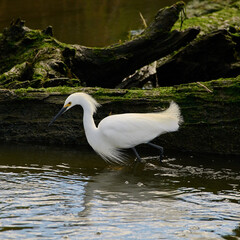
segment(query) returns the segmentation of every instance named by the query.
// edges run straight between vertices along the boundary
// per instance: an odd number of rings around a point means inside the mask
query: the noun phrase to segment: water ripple
[[[223,162],[219,161],[217,166],[208,162],[199,164],[197,159],[190,158],[186,155],[181,161],[178,156],[166,158],[163,165],[147,167],[135,175],[128,169],[122,168],[106,168],[104,164],[99,165],[100,159],[94,154],[89,153],[62,151],[58,154],[55,150],[46,150],[48,158],[37,149],[28,150],[29,159],[25,159],[19,150],[10,158],[7,152],[0,156],[0,188],[1,192],[0,205],[0,239],[130,239],[221,239],[226,236],[231,237],[238,236],[238,231],[240,219],[240,209],[239,168],[235,161],[228,163],[227,169]],[[35,162],[31,159],[34,154]]]

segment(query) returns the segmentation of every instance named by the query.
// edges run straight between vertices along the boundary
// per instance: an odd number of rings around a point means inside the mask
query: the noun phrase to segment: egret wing
[[[110,142],[113,146],[121,148],[129,148],[135,146],[139,144],[148,142],[150,141],[162,133],[167,131],[166,127],[162,124],[160,124],[164,122],[164,119],[160,120],[157,116],[160,113],[154,113],[150,114],[127,114],[113,115],[106,118],[101,121],[98,127],[105,139]],[[166,126],[166,118],[165,120],[165,124]]]

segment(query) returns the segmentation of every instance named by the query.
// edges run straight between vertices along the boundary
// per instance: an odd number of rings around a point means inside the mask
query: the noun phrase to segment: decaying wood
[[[64,54],[67,64],[72,70],[75,75],[88,86],[97,86],[113,88],[120,83],[126,77],[134,73],[138,69],[155,61],[178,49],[193,40],[199,32],[199,29],[191,28],[181,32],[177,30],[171,31],[172,25],[178,20],[179,14],[182,10],[184,6],[184,2],[179,2],[170,7],[161,9],[156,16],[154,20],[143,32],[140,36],[132,40],[119,45],[115,45],[104,48],[94,49],[75,45],[75,51],[65,50]]]
[[[157,74],[160,86],[169,86],[186,83],[201,81],[207,81],[224,77],[237,77],[240,73],[239,49],[240,43],[240,37],[231,33],[225,29],[221,29],[205,35],[188,45],[174,56],[162,63],[157,68]]]
[[[137,70],[173,52],[193,40],[199,32],[199,29],[191,28],[184,31],[171,30],[174,24],[178,20],[180,12],[184,9],[184,2],[178,2],[170,7],[162,8],[157,14],[152,22],[144,30],[142,34],[129,41],[102,48],[93,48],[77,45],[69,45],[61,43],[52,37],[52,28],[50,27],[42,31],[31,30],[24,25],[24,21],[18,20],[12,23],[10,27],[5,29],[2,35],[0,35],[0,87],[5,88],[23,88],[32,87],[36,88],[50,86],[57,86],[58,84],[72,86],[80,85],[91,86],[96,86],[108,88],[113,88],[122,82],[122,80],[132,74]]]
[[[139,69],[140,70],[135,71],[135,73],[127,77],[119,84],[114,88],[127,89],[136,87],[139,88],[143,88],[144,86],[147,82],[151,82],[151,86],[154,87],[158,86],[158,81],[157,77],[156,70],[157,61],[154,61],[154,62]]]

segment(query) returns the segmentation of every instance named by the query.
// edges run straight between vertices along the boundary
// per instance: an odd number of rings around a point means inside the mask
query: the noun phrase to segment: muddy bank
[[[70,93],[78,91],[83,91],[90,94],[99,101],[102,105],[95,116],[96,122],[110,114],[129,112],[148,112],[161,110],[167,107],[170,101],[174,100],[180,105],[184,119],[184,123],[178,132],[166,134],[158,138],[155,142],[163,146],[167,149],[173,149],[183,151],[188,151],[225,154],[240,154],[240,143],[239,139],[240,133],[240,77],[233,79],[221,79],[213,81],[205,82],[205,87],[199,83],[194,83],[170,87],[157,88],[151,91],[137,90],[114,90],[98,88],[71,88],[63,87],[33,90],[0,90],[0,142],[7,142],[69,145],[86,145],[87,143],[82,125],[82,111],[81,107],[76,107],[67,112],[50,127],[47,126],[49,122],[62,106],[65,99]]]

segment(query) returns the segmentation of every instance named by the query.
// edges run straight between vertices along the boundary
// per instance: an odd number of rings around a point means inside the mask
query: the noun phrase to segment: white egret
[[[141,161],[141,159],[134,146],[145,143],[160,150],[160,161],[163,153],[163,149],[162,147],[149,142],[163,133],[177,131],[182,120],[179,107],[176,103],[172,102],[167,110],[161,112],[151,113],[129,113],[113,115],[108,116],[101,121],[97,128],[94,122],[93,115],[100,104],[88,94],[84,93],[72,93],[66,100],[63,107],[59,112],[52,120],[49,124],[49,126],[62,114],[71,108],[76,105],[81,105],[83,109],[83,123],[86,136],[88,142],[91,146],[102,158],[108,162],[119,163],[124,163],[125,158],[120,149],[127,149],[132,148],[138,160]]]

